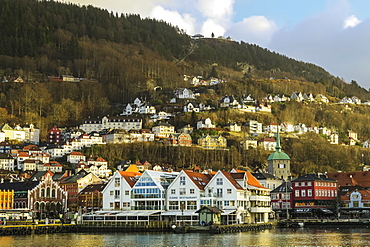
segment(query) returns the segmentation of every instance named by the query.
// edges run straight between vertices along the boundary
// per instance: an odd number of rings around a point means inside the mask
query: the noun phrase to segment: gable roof
[[[337,180],[338,184],[338,186],[355,186],[357,185],[368,188],[370,187],[370,171],[360,171],[356,172],[343,172],[331,173],[327,173],[327,176],[332,179]]]
[[[213,176],[214,175],[208,174],[204,174],[191,171],[187,170],[184,170],[184,172],[192,181],[200,190],[204,190],[205,185],[206,186]]]
[[[108,183],[105,183],[101,184],[94,184],[88,185],[84,188],[78,193],[79,195],[82,194],[89,192],[96,192],[94,191],[102,192],[105,187],[107,184]]]
[[[224,171],[220,171],[230,182],[236,189],[243,189],[242,187],[236,180],[232,175],[232,173]]]
[[[237,174],[239,173],[244,174],[242,173],[246,174],[247,178],[247,185],[257,188],[266,189],[268,188],[263,187],[257,179],[257,178],[253,176],[251,172],[235,169],[233,169],[231,173],[232,174]]]
[[[143,173],[135,172],[119,171],[118,171],[120,175],[124,178],[131,188],[133,187],[138,179],[142,174]]]
[[[361,194],[362,198],[361,200],[364,201],[369,201],[370,199],[370,190],[358,190],[356,191],[350,191],[345,194],[346,195],[341,196],[341,200],[344,201],[349,201],[350,199],[350,195],[354,192],[359,192]]]

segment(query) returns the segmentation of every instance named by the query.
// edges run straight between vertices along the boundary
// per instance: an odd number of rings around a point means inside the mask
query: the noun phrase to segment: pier
[[[26,225],[4,225],[0,226],[0,236],[11,235],[25,235],[38,234],[55,233],[59,233],[76,232],[77,230],[77,225],[73,224],[28,224]]]
[[[277,223],[278,227],[287,228],[303,227],[308,228],[312,227],[313,228],[333,228],[331,227],[340,228],[369,228],[370,226],[370,219],[366,218],[366,219],[357,218],[359,219],[294,219],[282,220]]]

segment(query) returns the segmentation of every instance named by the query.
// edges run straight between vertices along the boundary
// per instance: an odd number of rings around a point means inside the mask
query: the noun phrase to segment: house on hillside
[[[168,141],[168,145],[175,146],[191,146],[192,144],[192,139],[190,135],[189,134],[181,133],[172,133],[174,134],[170,134],[167,140]]]
[[[226,149],[227,147],[227,140],[225,137],[221,136],[215,136],[205,135],[207,136],[203,136],[198,139],[198,145],[203,148],[206,149]]]
[[[230,108],[228,107],[236,108],[240,108],[240,103],[232,96],[225,96],[221,98],[220,103],[220,107],[223,108]]]
[[[210,118],[205,118],[207,119],[201,119],[201,120],[197,122],[197,129],[206,128],[214,128],[216,127],[212,122]]]
[[[263,138],[259,140],[258,141],[258,146],[261,147],[266,150],[273,151],[275,150],[276,146],[276,142],[275,138]]]

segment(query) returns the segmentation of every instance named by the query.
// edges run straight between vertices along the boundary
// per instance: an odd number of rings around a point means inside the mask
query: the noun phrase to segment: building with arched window
[[[28,196],[29,200],[29,209],[34,212],[37,218],[59,218],[59,215],[67,211],[68,192],[64,191],[58,184],[57,182],[53,181],[51,174],[47,174],[45,180],[42,181],[30,191]]]

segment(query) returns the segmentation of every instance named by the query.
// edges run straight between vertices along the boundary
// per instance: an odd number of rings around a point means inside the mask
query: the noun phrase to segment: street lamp
[[[290,205],[290,203],[288,201],[288,192],[287,187],[288,189],[287,183],[288,183],[286,179],[286,182],[283,178],[283,180],[285,183],[285,199],[286,203],[285,205],[286,209],[287,221],[289,218],[289,214],[288,205]]]

